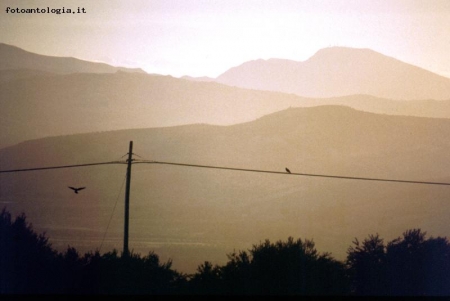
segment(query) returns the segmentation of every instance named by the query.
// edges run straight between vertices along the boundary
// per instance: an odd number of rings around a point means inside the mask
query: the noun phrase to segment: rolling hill
[[[60,74],[79,73],[114,73],[118,71],[129,72],[133,72],[146,73],[139,68],[132,68],[116,67],[103,63],[99,63],[91,62],[69,57],[57,57],[41,55],[26,51],[20,48],[8,44],[0,43],[0,70],[21,69],[36,70]]]
[[[215,80],[226,84],[213,83],[211,78],[190,78],[179,79],[168,76],[153,75],[112,66],[73,59],[37,55],[6,44],[0,44],[0,124],[0,148],[12,145],[21,141],[51,136],[135,128],[172,126],[186,124],[201,123],[228,125],[254,120],[264,115],[291,107],[306,107],[322,105],[343,105],[369,112],[388,114],[443,118],[450,118],[449,80],[426,71],[366,49],[331,48],[322,50],[305,62],[299,62],[275,60],[251,62],[232,69]],[[291,93],[301,93],[290,88],[306,88],[316,91],[304,95],[333,96],[325,98],[304,98]],[[407,98],[405,93],[420,100],[400,101],[392,98]],[[285,90],[290,93],[264,91],[263,90]],[[366,93],[338,97],[334,96],[351,93]],[[228,85],[247,86],[252,89],[226,86]],[[390,98],[379,98],[383,94]]]
[[[250,121],[267,114],[291,107],[300,107],[336,104],[349,106],[361,110],[378,113],[429,117],[450,118],[450,101],[397,101],[364,95],[358,95],[336,98],[312,99],[284,93],[252,90],[232,87],[212,82],[196,82],[165,76],[121,72],[110,74],[97,74],[81,73],[62,75],[30,70],[5,70],[0,72],[0,125],[3,130],[0,133],[0,148],[26,140],[50,136],[136,128],[171,126],[186,124],[201,123],[228,125]]]
[[[205,259],[215,263],[225,263],[226,255],[234,250],[244,250],[267,238],[272,240],[285,239],[289,236],[314,239],[319,251],[328,251],[339,260],[345,258],[345,252],[355,237],[362,239],[376,232],[389,241],[409,228],[420,228],[434,236],[448,236],[450,207],[448,203],[449,186],[349,180],[284,174],[285,166],[295,173],[413,180],[418,181],[450,182],[448,171],[450,167],[450,119],[397,116],[376,114],[339,106],[320,106],[308,108],[291,108],[268,115],[249,122],[226,126],[196,124],[180,126],[116,131],[53,137],[28,141],[0,150],[0,170],[122,160],[130,141],[134,141],[135,159],[277,171],[282,174],[261,173],[147,163],[134,163],[132,174],[130,216],[130,248],[141,254],[153,250],[164,260],[172,258],[176,269],[192,273]],[[82,252],[101,248],[101,252],[122,247],[123,229],[124,164],[0,174],[0,203],[15,213],[25,212],[36,230],[46,231],[52,244],[60,250],[72,245]],[[87,186],[77,196],[67,186]]]
[[[194,123],[231,124],[248,121],[287,107],[300,104],[301,98],[293,96],[234,88],[214,83],[193,82],[173,78],[169,76],[159,76],[135,73],[118,72],[111,74],[93,74],[81,73],[65,75],[43,76],[33,76],[20,79],[0,82],[0,126],[4,129],[0,134],[0,147],[4,147],[21,141],[49,136],[134,128],[169,126]]]

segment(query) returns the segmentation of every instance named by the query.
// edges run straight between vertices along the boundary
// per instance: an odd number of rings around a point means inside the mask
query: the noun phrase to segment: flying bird
[[[284,169],[289,173],[291,173],[291,171],[287,168]]]
[[[85,189],[87,187],[78,187],[80,188],[71,187],[69,186],[70,189],[74,190],[75,193],[78,194],[78,191],[81,190]]]

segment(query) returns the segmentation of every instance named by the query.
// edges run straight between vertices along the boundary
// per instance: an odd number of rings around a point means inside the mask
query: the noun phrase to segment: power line
[[[106,235],[113,217],[118,201],[119,197],[125,182],[126,178],[126,176],[125,176],[118,194],[116,200],[115,204],[113,209],[108,223],[106,229],[101,243],[99,248],[99,252],[100,252],[106,237]]]
[[[142,164],[159,164],[203,168],[227,170],[238,171],[252,172],[287,175],[328,178],[343,179],[372,181],[387,182],[434,185],[441,185],[450,186],[450,183],[444,182],[416,181],[412,180],[387,179],[383,178],[356,177],[350,176],[327,175],[323,174],[300,173],[276,171],[255,169],[237,168],[220,166],[206,165],[192,164],[182,163],[168,162],[145,160],[134,160],[133,164],[141,163]],[[0,170],[0,173],[6,173],[19,172],[32,171],[79,167],[100,165],[121,164],[127,164],[127,162],[121,161],[111,161],[109,162],[102,162],[82,164],[72,165],[56,166],[8,170]]]
[[[418,184],[439,185],[443,185],[450,186],[450,183],[442,182],[415,181],[411,180],[386,179],[380,178],[355,177],[349,176],[345,176],[327,175],[321,174],[299,173],[291,173],[276,171],[253,169],[235,168],[229,167],[206,165],[190,164],[169,162],[153,161],[135,161],[134,163],[160,164],[189,167],[208,168],[213,169],[217,169],[239,171],[254,172],[263,173],[278,174],[298,176],[318,177],[327,178],[358,180],[375,181],[390,182],[405,183]]]
[[[72,165],[54,166],[46,167],[28,168],[24,169],[4,170],[0,170],[0,173],[4,173],[21,172],[29,171],[48,170],[54,169],[71,168],[79,167],[92,166],[100,165],[121,164],[126,164],[125,162],[121,161],[111,161],[109,162],[102,162],[92,163],[80,164]]]

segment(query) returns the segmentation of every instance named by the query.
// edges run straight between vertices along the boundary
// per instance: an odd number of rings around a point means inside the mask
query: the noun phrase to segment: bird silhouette
[[[80,188],[71,187],[69,186],[70,189],[74,190],[75,193],[78,194],[78,191],[87,188],[85,187],[78,187]]]
[[[291,173],[291,171],[287,168],[284,169],[289,173]]]

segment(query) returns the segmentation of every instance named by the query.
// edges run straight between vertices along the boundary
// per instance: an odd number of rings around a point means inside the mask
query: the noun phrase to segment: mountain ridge
[[[96,73],[113,73],[119,71],[145,73],[141,68],[135,68],[115,67],[105,63],[93,62],[70,57],[60,57],[43,55],[30,52],[16,46],[0,43],[0,70],[17,69],[32,69],[61,74],[66,74],[79,72]]]
[[[228,85],[246,88],[291,93],[306,97],[321,98],[343,96],[357,94],[366,94],[379,97],[400,100],[415,100],[429,98],[440,100],[450,99],[450,79],[427,70],[401,61],[367,48],[331,47],[319,50],[306,61],[295,61],[283,59],[253,60],[231,68],[217,77],[216,81]]]
[[[364,111],[387,114],[445,118],[450,118],[450,99],[445,101],[399,101],[364,95],[359,95],[331,98],[305,98],[292,94],[255,90],[233,87],[214,82],[200,82],[166,76],[123,72],[109,73],[35,74],[35,72],[8,71],[0,70],[0,88],[4,101],[0,102],[0,124],[4,130],[0,134],[0,148],[25,140],[48,136],[110,130],[201,123],[225,125],[250,121],[267,114],[291,107],[305,107],[334,104],[347,106]],[[15,80],[10,79],[15,76]]]

